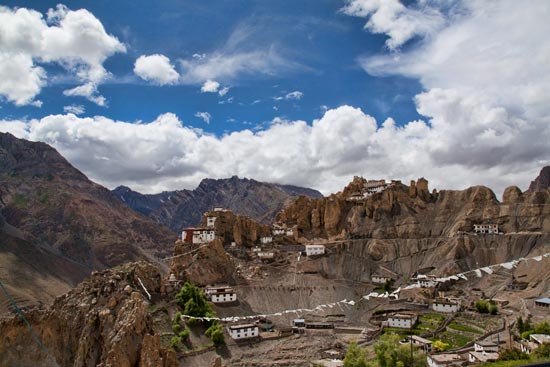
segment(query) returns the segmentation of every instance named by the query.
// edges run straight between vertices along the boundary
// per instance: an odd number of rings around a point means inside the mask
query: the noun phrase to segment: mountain
[[[113,190],[113,194],[120,200],[133,209],[168,227],[174,231],[180,231],[183,227],[195,226],[199,224],[203,213],[215,207],[221,207],[229,209],[237,214],[248,216],[261,223],[271,223],[281,210],[299,196],[305,196],[313,198],[319,198],[323,195],[316,190],[288,185],[265,183],[250,179],[234,176],[228,179],[204,179],[195,190],[182,190],[151,195],[146,195],[133,191],[127,187],[121,186]]]
[[[0,213],[2,217],[0,230],[2,240],[0,257],[4,267],[16,269],[33,269],[26,275],[16,279],[13,274],[2,275],[2,280],[30,295],[36,294],[46,281],[59,282],[59,289],[73,286],[92,270],[114,266],[128,261],[144,259],[155,262],[160,257],[171,254],[176,236],[166,228],[137,213],[121,203],[109,190],[89,180],[85,175],[70,164],[54,149],[46,144],[18,139],[8,133],[0,133]],[[50,295],[59,295],[59,291],[51,290]],[[36,278],[30,274],[40,274]]]
[[[527,191],[530,192],[546,191],[550,186],[550,166],[545,166],[540,172],[539,174],[534,181],[531,182],[529,187]]]

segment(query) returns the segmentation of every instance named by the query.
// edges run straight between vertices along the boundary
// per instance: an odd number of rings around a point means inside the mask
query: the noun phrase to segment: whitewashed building
[[[284,235],[285,233],[285,229],[283,228],[273,228],[272,230],[272,234],[273,236],[277,236]]]
[[[393,314],[388,317],[387,322],[387,327],[397,328],[412,329],[416,324],[418,320],[418,316],[414,314]]]
[[[448,366],[461,365],[463,361],[459,354],[451,353],[445,354],[438,354],[428,355],[427,357],[428,367],[444,367]]]
[[[394,280],[389,276],[387,276],[378,274],[374,274],[371,278],[372,283],[379,284],[384,284],[388,281]]]
[[[241,325],[237,325],[231,326],[227,328],[229,334],[234,340],[238,340],[256,337],[259,336],[259,329],[257,325],[251,324],[245,324]]]
[[[484,234],[498,234],[499,232],[498,225],[496,224],[474,224],[474,231],[475,233]]]
[[[259,251],[261,252],[257,252],[258,258],[261,260],[273,260],[275,256],[275,253],[271,251]]]
[[[425,353],[428,353],[432,351],[433,342],[430,340],[421,337],[416,335],[413,335],[408,337],[409,341],[416,346],[420,347]]]
[[[474,351],[477,352],[498,352],[499,347],[496,343],[489,341],[476,341],[474,345]]]
[[[460,309],[460,304],[459,302],[453,301],[446,299],[437,299],[432,302],[432,308],[434,311],[446,313],[455,313],[459,311]]]
[[[322,255],[325,253],[325,246],[323,245],[317,245],[311,244],[305,246],[307,256]]]
[[[237,295],[233,288],[229,287],[210,287],[205,289],[205,294],[210,301],[214,303],[229,303],[237,301]]]
[[[270,236],[265,236],[260,238],[260,243],[265,244],[271,243],[273,240],[274,239]]]
[[[215,231],[210,228],[186,228],[182,233],[182,241],[186,243],[199,244],[203,244],[211,242],[215,239]]]
[[[293,236],[294,232],[292,228],[288,229],[286,229],[285,234],[285,235],[290,237]]]
[[[417,282],[418,286],[422,288],[433,288],[438,286],[439,282],[436,276],[434,275],[426,275],[420,274],[413,278],[412,279],[412,280]]]
[[[468,359],[470,363],[483,363],[492,362],[496,361],[499,357],[499,353],[495,352],[484,352],[471,351],[468,355]]]

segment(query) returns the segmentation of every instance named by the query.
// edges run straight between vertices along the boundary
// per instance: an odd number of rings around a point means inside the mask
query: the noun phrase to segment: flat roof
[[[305,322],[305,319],[294,319],[293,322]]]
[[[545,303],[550,304],[550,298],[549,298],[545,297],[547,298],[541,298],[534,301],[536,302]]]
[[[434,343],[430,340],[423,338],[419,336],[414,335],[410,337],[416,341],[426,344],[431,344]]]
[[[461,359],[460,355],[458,354],[436,354],[432,355],[429,355],[429,356],[433,361],[440,362],[445,362],[460,361]]]
[[[499,357],[499,353],[493,352],[479,352],[471,351],[470,354],[472,355],[477,359],[482,362],[492,361],[493,360],[497,360]]]
[[[396,318],[409,319],[417,317],[417,315],[407,314],[392,314],[394,315],[390,315],[389,318]]]
[[[540,343],[550,343],[550,335],[544,334],[531,334],[530,337]]]
[[[235,330],[249,328],[257,328],[257,325],[251,324],[244,324],[240,325],[234,325],[230,326],[231,331],[232,330]]]
[[[474,343],[481,346],[498,346],[495,342],[487,341],[478,341]]]

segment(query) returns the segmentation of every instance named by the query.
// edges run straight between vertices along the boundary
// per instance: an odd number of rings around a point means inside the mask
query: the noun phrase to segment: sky
[[[506,186],[517,185],[523,190],[550,160],[550,3],[544,0],[457,1],[449,0],[352,0],[234,1],[168,0],[157,2],[119,0],[115,2],[97,1],[4,1],[0,8],[0,130],[22,138],[49,143],[90,178],[110,188],[123,184],[144,193],[196,187],[202,178],[248,177],[263,181],[312,187],[326,194],[341,190],[356,174],[371,179],[398,179],[405,182],[425,176],[436,189],[461,189],[482,183],[500,195]]]

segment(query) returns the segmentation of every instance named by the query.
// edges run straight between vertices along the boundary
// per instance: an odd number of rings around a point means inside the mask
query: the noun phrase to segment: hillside
[[[272,223],[276,215],[287,205],[301,195],[313,198],[319,198],[323,195],[316,190],[288,185],[265,183],[250,179],[234,176],[228,179],[204,179],[195,190],[183,190],[150,195],[141,194],[123,186],[118,187],[112,192],[116,197],[131,208],[170,228],[174,231],[180,231],[183,227],[194,226],[198,225],[204,212],[215,207],[221,207],[229,209],[237,214],[244,215],[264,224]]]
[[[32,295],[41,288],[37,278],[48,279],[70,286],[94,269],[102,269],[133,260],[146,259],[154,262],[156,258],[170,254],[176,237],[167,229],[121,204],[109,190],[93,182],[67,162],[56,150],[46,144],[18,139],[9,134],[0,133],[0,213],[4,219],[2,249],[2,261],[6,269],[13,267],[20,269],[32,268],[41,275],[35,278],[30,276],[19,278],[18,288]],[[2,280],[14,285],[13,279],[4,274]],[[57,295],[62,292],[55,291],[49,293]],[[7,235],[6,228],[10,229]]]

